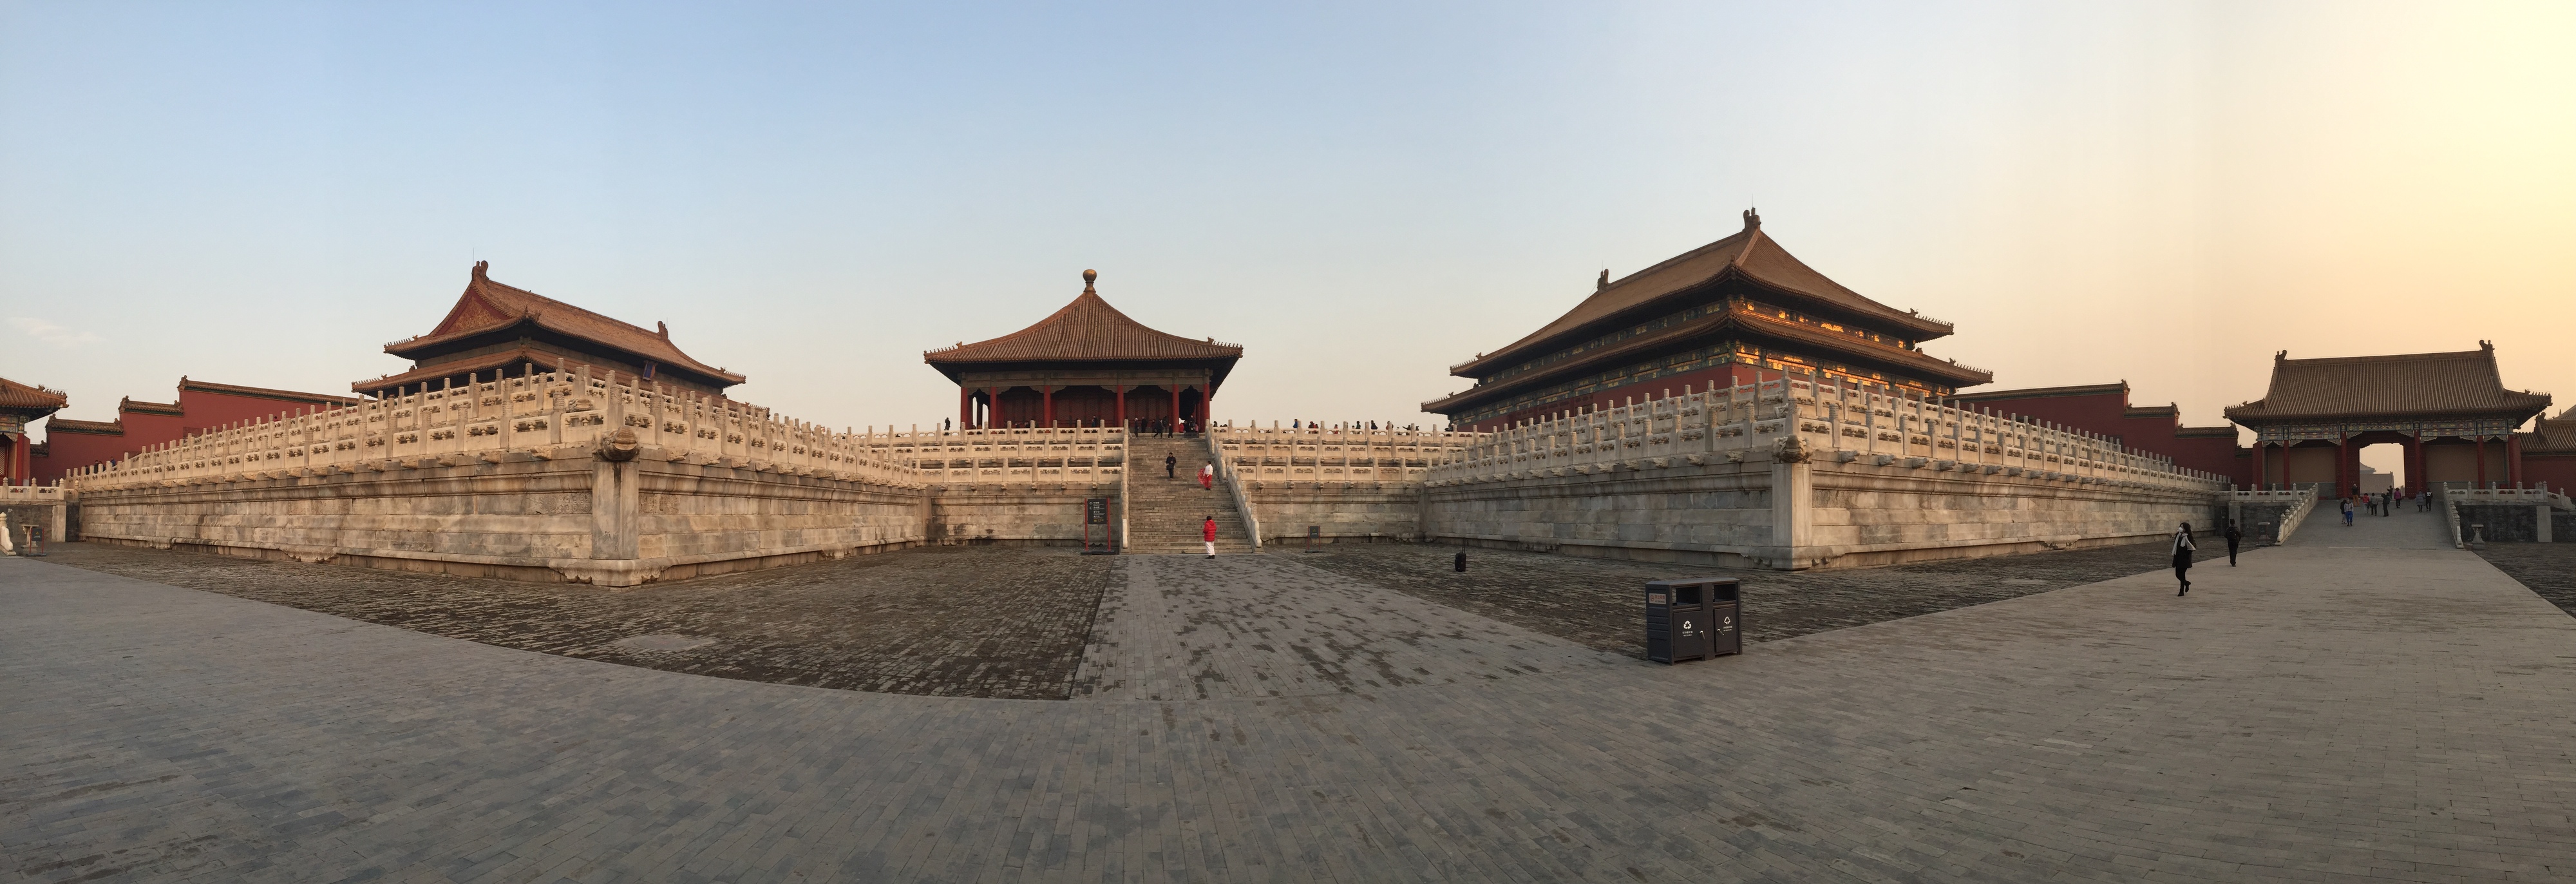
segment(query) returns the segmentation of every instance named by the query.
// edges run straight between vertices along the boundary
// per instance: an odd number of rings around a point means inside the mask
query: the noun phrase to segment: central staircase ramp
[[[1126,552],[1140,554],[1204,554],[1203,518],[1214,515],[1218,525],[1217,551],[1220,555],[1245,554],[1255,552],[1238,503],[1227,483],[1219,479],[1212,490],[1203,490],[1198,480],[1199,469],[1211,463],[1211,451],[1203,436],[1167,436],[1133,435],[1127,443],[1127,505],[1128,534]],[[1172,478],[1165,479],[1165,457],[1177,458]]]
[[[2287,541],[2289,545],[2331,548],[2417,549],[2451,549],[2456,547],[2450,538],[2441,501],[2434,501],[2434,511],[2419,512],[2411,499],[2398,502],[2390,516],[2373,515],[2357,502],[2353,526],[2345,527],[2337,498],[2320,498],[2312,511]]]

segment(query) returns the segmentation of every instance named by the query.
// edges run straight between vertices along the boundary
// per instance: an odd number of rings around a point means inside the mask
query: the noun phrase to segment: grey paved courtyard
[[[2477,555],[2572,615],[2576,615],[2576,543],[2559,542],[2555,543],[2491,543]]]
[[[939,546],[616,591],[578,585],[549,585],[77,543],[56,545],[46,561],[495,645],[702,675],[866,691],[1028,699],[1066,698],[1102,594],[1114,579],[1114,560],[1062,551],[979,546]]]
[[[1085,557],[1067,549],[942,546],[615,591],[74,543],[54,547],[51,562],[500,646],[720,677],[868,691],[1016,699],[1057,699],[1109,689],[1116,680],[1091,636],[1096,616],[1149,616],[1104,590],[1118,580],[1152,580],[1109,557]],[[1255,635],[1222,659],[1193,645],[1201,660],[1237,659],[1262,644],[1323,668],[1300,674],[1249,673],[1252,684],[1215,689],[1224,673],[1202,666],[1185,692],[1148,691],[1147,699],[1203,698],[1221,694],[1274,695],[1312,679],[1350,691],[1408,683],[1419,675],[1367,664],[1420,640],[1418,625],[1453,620],[1445,605],[1595,648],[1643,659],[1641,584],[1659,578],[1721,573],[1742,578],[1756,616],[1747,620],[1747,640],[1761,641],[1896,619],[2155,570],[2165,554],[2151,544],[1899,567],[1792,574],[1617,562],[1528,553],[1478,551],[1468,574],[1453,572],[1450,547],[1341,545],[1323,553],[1268,556],[1258,577],[1269,585],[1350,598],[1345,612],[1307,605],[1332,622],[1286,644]],[[1170,641],[1186,644],[1276,620],[1257,598],[1241,609],[1197,605],[1164,617]],[[1159,585],[1161,593],[1196,593],[1186,582]],[[1231,562],[1207,573],[1233,575]],[[1337,668],[1357,660],[1355,675]]]
[[[30,880],[768,881],[1991,880],[2576,880],[2576,620],[2465,551],[2294,545],[2195,570],[2193,595],[2175,599],[2168,574],[2145,573],[1903,619],[1761,643],[1742,657],[1665,667],[1311,566],[1292,556],[1127,558],[1108,588],[1065,702],[857,693],[714,678],[496,647],[32,560],[0,558],[0,873]]]

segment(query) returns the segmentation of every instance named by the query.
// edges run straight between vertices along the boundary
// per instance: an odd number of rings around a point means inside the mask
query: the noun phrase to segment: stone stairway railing
[[[2458,495],[2467,490],[2451,487],[2453,483],[2436,483],[2437,497],[2437,505],[2445,518],[2449,536],[2454,548],[2466,548],[2461,519],[2458,512]]]
[[[63,502],[65,498],[65,488],[61,482],[49,485],[0,485],[0,505],[13,504],[46,504]]]
[[[542,459],[586,457],[603,445],[656,448],[670,460],[906,487],[920,487],[920,470],[878,457],[856,433],[774,416],[767,408],[589,369],[537,372],[532,366],[521,376],[485,380],[470,375],[468,384],[371,400],[355,406],[293,411],[234,423],[146,449],[121,460],[75,471],[66,481],[77,492],[306,476],[440,462],[460,465],[520,452]]]
[[[1777,378],[1640,402],[1525,421],[1498,432],[1478,435],[1428,471],[1425,481],[1436,486],[1739,460],[1796,438],[1825,461],[1909,466],[2130,488],[2216,493],[2227,488],[2224,477],[2180,467],[2162,455],[2130,450],[2102,436],[2001,413],[1948,406],[1925,399],[1854,386]]]
[[[2291,508],[2283,514],[2280,527],[2277,532],[2276,543],[2286,543],[2293,534],[2309,515],[2316,509],[2319,498],[2313,489],[2293,492],[2294,502]]]
[[[956,484],[1103,484],[1122,473],[1129,433],[1116,427],[997,428],[993,429],[880,431],[871,426],[855,435],[855,444],[883,461],[905,465],[920,470],[925,482]]]
[[[2568,495],[2548,489],[2545,484],[2527,488],[2449,488],[2450,483],[2445,483],[2446,489],[2463,504],[2525,504],[2550,507],[2557,510],[2576,511],[2576,501],[2571,501]]]
[[[1235,473],[1246,487],[1256,489],[1271,486],[1419,483],[1427,477],[1436,464],[1449,460],[1488,434],[1431,430],[1359,429],[1312,427],[1282,427],[1275,420],[1270,427],[1223,422],[1209,429],[1211,450],[1222,453],[1226,469]]]
[[[1263,545],[1263,533],[1258,519],[1245,488],[1240,473],[1229,458],[1224,455],[1216,433],[1211,432],[1203,436],[1208,445],[1210,462],[1214,465],[1218,482],[1224,486],[1233,497],[1247,531],[1254,553],[1260,552]]]

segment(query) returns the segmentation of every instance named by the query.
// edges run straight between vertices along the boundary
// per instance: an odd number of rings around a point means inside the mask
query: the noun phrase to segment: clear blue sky
[[[954,388],[919,361],[920,350],[1009,332],[1059,307],[1097,267],[1104,297],[1150,326],[1245,344],[1248,355],[1217,402],[1219,417],[1421,420],[1415,405],[1460,387],[1443,367],[1531,331],[1586,296],[1601,268],[1619,276],[1732,232],[1749,204],[1799,257],[1868,296],[1957,322],[1960,333],[1927,349],[1998,371],[1998,387],[2131,380],[2141,402],[2179,401],[2194,424],[2259,394],[2273,350],[2308,356],[2500,346],[2511,383],[2576,396],[2566,341],[2576,313],[2576,6],[2358,3],[1033,5],[261,4],[0,3],[0,376],[73,390],[71,417],[107,419],[120,396],[166,400],[177,377],[323,391],[403,367],[379,346],[433,326],[482,257],[499,279],[649,327],[661,319],[690,353],[751,376],[740,397],[829,425],[930,423],[954,412]]]

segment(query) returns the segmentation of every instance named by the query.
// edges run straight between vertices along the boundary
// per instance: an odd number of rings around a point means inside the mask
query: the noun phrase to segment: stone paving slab
[[[1460,683],[1619,665],[1618,658],[1546,634],[1405,594],[1393,593],[1306,566],[1305,560],[1283,555],[1202,557],[1175,555],[1123,557],[1128,579],[1105,598],[1072,693],[1076,698],[1172,700],[1294,696],[1331,693],[1370,694],[1413,685]]]
[[[2571,615],[2576,615],[2576,543],[2565,542],[2551,543],[2520,542],[2516,543],[2489,543],[2486,550],[2476,552],[2483,559]]]
[[[1112,557],[1083,557],[1068,549],[937,546],[622,590],[518,582],[78,543],[57,545],[45,561],[501,646],[687,673],[851,690],[1024,699],[1063,699],[1078,663],[1102,592],[1118,578]]]
[[[1744,601],[1745,640],[1761,642],[1923,615],[2137,574],[2167,570],[2170,557],[2159,542],[2081,550],[1920,563],[1879,568],[1786,572],[1608,560],[1505,550],[1472,549],[1467,573],[1453,570],[1454,546],[1332,544],[1319,553],[1279,553],[1304,564],[1375,586],[1484,615],[1596,649],[1645,659],[1643,585],[1650,580],[1711,576],[1737,578]],[[2224,541],[2212,540],[2214,551],[2202,557],[2224,566]]]
[[[0,559],[0,873],[23,880],[506,881],[2257,880],[2576,880],[2575,621],[2461,551],[2298,549],[2249,553],[2242,569],[2205,568],[2182,600],[2157,573],[1760,645],[1745,656],[1669,668],[1610,656],[1558,669],[1571,643],[1513,647],[1508,625],[1463,624],[1442,640],[1540,673],[1279,697],[1041,702],[869,694],[717,679],[510,650],[21,559]],[[1406,611],[1395,592],[1316,584],[1312,568],[1258,557],[1227,564],[1236,589]],[[1212,600],[1187,572],[1155,568],[1155,592]],[[2357,586],[2331,576],[2357,566],[2391,579]],[[1207,614],[1178,603],[1162,615],[1188,622]]]

